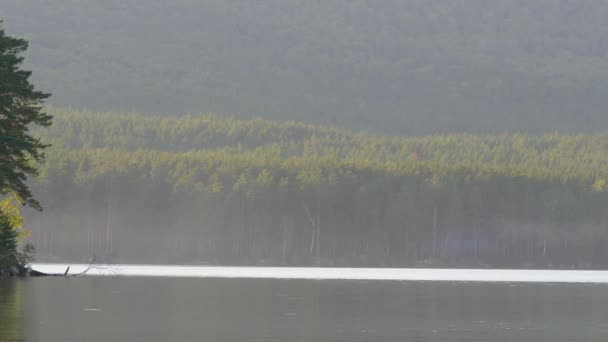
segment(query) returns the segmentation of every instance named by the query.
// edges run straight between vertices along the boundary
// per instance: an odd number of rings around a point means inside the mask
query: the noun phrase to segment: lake
[[[485,341],[552,341],[606,341],[608,334],[608,285],[599,284],[521,283],[493,282],[437,282],[415,281],[201,278],[151,277],[103,277],[88,276],[68,278],[62,277],[0,280],[0,341],[105,342],[114,341],[287,341]]]

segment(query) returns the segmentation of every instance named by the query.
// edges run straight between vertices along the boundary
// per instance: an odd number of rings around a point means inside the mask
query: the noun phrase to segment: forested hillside
[[[157,0],[122,1],[28,0],[0,0],[0,15],[8,32],[27,38],[31,43],[27,68],[32,70],[37,85],[53,94],[53,104],[103,110],[136,111],[155,114],[197,112],[202,109],[219,113],[337,125],[382,133],[419,135],[460,132],[492,134],[507,132],[548,133],[601,132],[608,129],[608,37],[608,2],[591,0],[569,1],[539,0],[490,1],[364,0],[291,1]]]
[[[389,266],[411,265],[601,267],[608,265],[608,184],[608,135],[457,135],[413,137],[380,136],[294,122],[275,122],[262,119],[244,120],[208,114],[173,117],[153,117],[134,114],[52,111],[55,125],[35,133],[54,145],[32,186],[45,205],[44,215],[29,213],[27,217],[40,258],[87,259],[93,256],[114,261],[234,264]]]

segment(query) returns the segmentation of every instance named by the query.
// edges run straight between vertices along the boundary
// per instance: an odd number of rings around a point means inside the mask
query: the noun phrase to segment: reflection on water
[[[422,342],[465,341],[549,341],[553,342],[580,341],[605,342],[608,333],[608,285],[572,284],[444,283],[420,282],[338,281],[248,279],[128,278],[85,277],[81,278],[47,278],[22,280],[1,283],[0,312],[1,339],[18,338],[25,333],[25,341],[151,341],[418,341]]]
[[[22,292],[22,282],[13,280],[4,279],[0,279],[0,341],[19,341],[23,339],[23,327],[22,329],[23,320],[22,309],[23,311]]]

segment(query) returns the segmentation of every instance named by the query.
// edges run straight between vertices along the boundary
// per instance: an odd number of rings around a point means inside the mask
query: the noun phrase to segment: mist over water
[[[258,279],[286,279],[343,280],[396,281],[430,281],[453,282],[471,282],[558,283],[586,283],[597,284],[608,283],[608,271],[536,270],[476,269],[374,268],[299,267],[250,267],[218,266],[154,265],[91,264],[33,263],[32,267],[38,271],[51,274],[83,275],[100,276],[172,277],[201,278]]]

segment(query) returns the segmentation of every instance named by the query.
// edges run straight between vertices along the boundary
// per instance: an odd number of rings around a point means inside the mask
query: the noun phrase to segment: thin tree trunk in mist
[[[320,227],[320,213],[321,209],[320,202],[320,197],[318,193],[317,196],[317,201],[316,230],[316,237],[315,235],[316,241],[316,258],[318,262],[320,259],[320,232],[321,234]]]
[[[87,255],[89,258],[92,254],[92,248],[91,227],[90,224],[87,230]]]
[[[49,242],[48,244],[49,256],[53,256],[53,235],[54,235],[52,231],[49,234]]]
[[[313,255],[315,246],[316,226],[315,220],[314,220],[313,216],[312,216],[308,206],[306,203],[302,203],[308,218],[311,224],[312,229],[312,233],[310,243],[309,249],[311,256]]]
[[[283,223],[282,250],[282,261],[285,265],[286,262],[287,256],[287,226],[284,221]]]
[[[441,257],[445,257],[446,251],[450,250],[449,249],[449,231],[446,231],[445,233],[444,240],[440,253]]]
[[[108,190],[106,210],[106,234],[105,238],[106,240],[105,253],[107,258],[109,258],[112,252],[112,242],[111,235],[112,237],[111,226],[111,218],[112,192],[111,179],[108,183]]]
[[[434,210],[433,228],[432,247],[432,256],[433,258],[436,257],[436,250],[437,230],[437,207],[435,207]]]
[[[282,260],[283,264],[287,264],[289,260],[288,259],[290,249],[292,246],[293,237],[294,233],[294,225],[295,225],[293,217],[289,216],[282,216],[283,235],[282,238]]]
[[[481,223],[480,225],[480,220],[476,220],[474,232],[474,258],[477,259],[478,259],[479,251],[480,229]]]

